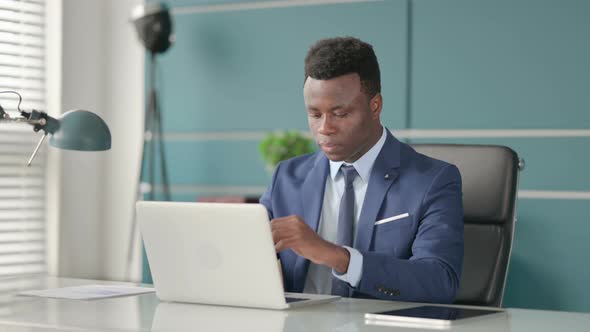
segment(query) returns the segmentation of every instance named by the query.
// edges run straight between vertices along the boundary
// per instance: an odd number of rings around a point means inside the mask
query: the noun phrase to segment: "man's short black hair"
[[[319,40],[310,48],[305,58],[305,74],[304,81],[309,77],[320,80],[326,80],[352,73],[358,73],[362,86],[367,94],[370,98],[381,92],[380,73],[378,61],[371,45],[353,37],[338,37]]]

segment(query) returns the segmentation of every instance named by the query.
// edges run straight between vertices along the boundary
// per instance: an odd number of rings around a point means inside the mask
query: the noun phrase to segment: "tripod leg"
[[[155,158],[153,137],[156,105],[155,90],[155,78],[154,74],[155,66],[155,57],[152,53],[150,60],[150,90],[145,111],[144,126],[144,133],[140,159],[138,167],[138,177],[136,185],[136,200],[143,200],[144,191],[142,187],[142,182],[147,173],[145,168],[149,167],[149,177],[148,200],[154,200],[154,158]],[[128,280],[130,277],[131,264],[133,256],[133,249],[137,232],[137,224],[135,202],[132,209],[132,216],[128,243],[126,271],[125,274]]]
[[[128,242],[127,257],[127,262],[125,270],[125,276],[127,280],[130,280],[131,275],[131,263],[133,259],[133,248],[135,243],[135,239],[137,232],[137,219],[136,212],[135,203],[133,203],[131,224],[130,229]],[[144,134],[141,151],[141,156],[138,165],[138,176],[136,184],[136,197],[135,201],[143,200],[144,191],[142,187],[142,180],[145,174],[145,165],[147,146],[148,142],[146,139],[147,131],[147,127],[144,131]]]
[[[169,201],[171,200],[171,196],[168,177],[167,166],[165,155],[165,147],[163,139],[161,113],[159,109],[159,105],[157,100],[157,96],[154,96],[155,114],[155,130],[157,134],[157,143],[159,146],[159,150],[160,172],[163,192],[164,196],[164,200]]]

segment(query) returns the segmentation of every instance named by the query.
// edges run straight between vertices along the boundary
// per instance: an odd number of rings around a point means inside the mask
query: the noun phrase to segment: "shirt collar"
[[[339,173],[339,170],[342,164],[352,165],[354,167],[358,174],[365,183],[368,183],[371,171],[375,161],[385,142],[387,136],[386,131],[387,130],[382,124],[382,134],[380,138],[374,146],[362,156],[353,163],[349,164],[342,161],[329,161],[330,165],[330,175],[333,181]]]

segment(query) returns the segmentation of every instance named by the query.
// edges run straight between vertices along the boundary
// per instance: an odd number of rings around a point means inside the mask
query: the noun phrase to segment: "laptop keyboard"
[[[290,303],[302,301],[308,300],[304,298],[299,298],[285,297],[286,303]]]

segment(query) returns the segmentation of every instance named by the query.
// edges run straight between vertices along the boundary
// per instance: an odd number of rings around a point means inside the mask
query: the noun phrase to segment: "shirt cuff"
[[[346,273],[340,274],[336,271],[332,269],[332,274],[337,278],[349,284],[354,288],[356,288],[360,282],[362,275],[362,271],[363,257],[361,253],[357,250],[350,247],[344,246],[345,249],[349,251],[350,257],[348,268]]]

